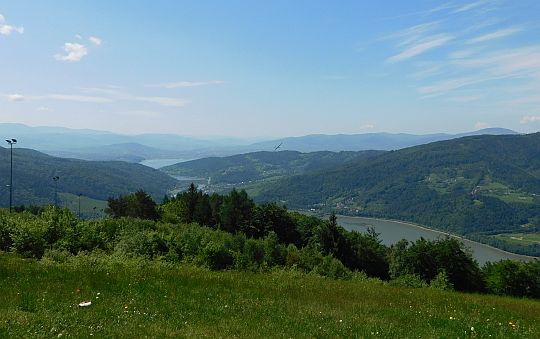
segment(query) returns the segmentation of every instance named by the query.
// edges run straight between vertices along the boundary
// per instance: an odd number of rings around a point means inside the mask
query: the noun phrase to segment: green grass
[[[488,177],[486,177],[483,183],[480,185],[479,192],[483,195],[494,197],[500,199],[505,202],[510,203],[523,203],[530,204],[534,203],[534,197],[528,193],[513,189],[503,184],[498,182],[494,182]]]
[[[18,258],[11,254],[0,254],[0,337],[56,337],[60,336],[87,337],[185,337],[395,337],[499,337],[532,338],[540,336],[540,302],[502,297],[465,294],[428,289],[413,289],[393,287],[374,280],[351,281],[337,281],[290,271],[276,271],[268,273],[246,273],[231,271],[213,272],[187,265],[174,265],[157,262],[151,263],[134,260],[115,261],[98,257],[79,257],[60,264],[45,260],[39,261]],[[92,306],[84,308],[76,306],[84,300],[92,300]]]
[[[536,233],[509,233],[505,234],[499,234],[492,237],[511,243],[516,244],[527,245],[540,244],[540,234]]]
[[[98,217],[104,216],[102,210],[105,210],[108,206],[106,201],[93,199],[85,196],[81,196],[81,215],[84,217],[89,218],[93,216]],[[60,203],[62,207],[66,207],[72,211],[76,216],[78,213],[79,201],[79,197],[77,195],[69,193],[58,193]],[[96,208],[94,211],[94,207]]]

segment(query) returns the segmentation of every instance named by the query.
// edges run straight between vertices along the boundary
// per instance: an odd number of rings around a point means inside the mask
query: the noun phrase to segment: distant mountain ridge
[[[161,199],[169,190],[174,188],[177,183],[175,179],[161,172],[142,165],[116,161],[110,162],[98,161],[88,161],[53,157],[34,150],[21,148],[13,148],[13,168],[14,204],[45,204],[52,203],[54,198],[54,188],[53,176],[59,176],[58,187],[58,193],[82,194],[86,197],[98,200],[105,200],[109,197],[127,194],[142,188],[156,199]],[[0,146],[0,206],[5,207],[9,205],[9,182],[10,150]]]
[[[54,156],[67,157],[88,160],[117,160],[135,162],[151,159],[197,159],[214,156],[223,156],[260,151],[273,151],[275,147],[281,144],[280,150],[289,150],[302,152],[331,151],[392,150],[470,135],[485,134],[516,134],[516,132],[506,129],[495,128],[460,134],[446,134],[442,133],[425,135],[381,133],[326,135],[322,134],[276,139],[253,143],[249,139],[231,138],[203,139],[170,134],[153,134],[125,135],[109,132],[84,129],[72,129],[60,127],[32,127],[21,124],[0,123],[0,135],[20,140],[20,146],[37,150]]]
[[[447,140],[475,135],[513,135],[518,133],[509,129],[497,128],[488,128],[471,132],[456,134],[448,134],[442,133],[422,135],[418,135],[402,133],[376,133],[354,134],[341,134],[333,135],[317,134],[298,137],[292,137],[257,143],[250,145],[250,147],[267,149],[278,145],[282,143],[281,148],[285,150],[294,150],[302,152],[329,151],[350,151],[373,150],[394,150],[439,141]]]

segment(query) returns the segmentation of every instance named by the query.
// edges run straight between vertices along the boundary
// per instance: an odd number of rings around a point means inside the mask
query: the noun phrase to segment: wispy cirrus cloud
[[[19,94],[8,94],[4,96],[10,101],[15,102],[24,101],[25,99],[23,95]]]
[[[527,115],[529,116],[524,116],[520,121],[521,124],[526,124],[540,122],[540,115]]]
[[[477,8],[487,4],[491,1],[488,0],[483,0],[479,1],[473,2],[457,7],[454,11],[453,9],[452,13],[457,13],[466,12]]]
[[[9,101],[15,102],[32,101],[46,100],[63,101],[68,101],[84,103],[110,103],[114,100],[105,97],[89,96],[80,95],[62,94],[31,95],[13,94],[0,94],[4,97]]]
[[[15,27],[7,23],[4,16],[0,13],[0,34],[6,36],[10,35],[14,32],[21,34],[25,33],[24,32],[24,27],[22,26]]]
[[[125,94],[121,96],[114,95],[108,96],[96,96],[84,95],[62,94],[33,95],[11,94],[0,94],[0,96],[4,97],[9,101],[13,102],[34,101],[47,100],[62,101],[97,104],[105,104],[120,101],[137,101],[146,102],[168,107],[185,107],[190,101],[186,99],[160,96],[134,96],[129,94]]]
[[[148,87],[154,87],[170,89],[183,88],[197,87],[213,85],[220,85],[225,83],[225,81],[219,80],[210,80],[208,81],[182,81],[166,83],[160,84],[148,85]]]
[[[449,35],[445,34],[440,34],[438,35],[430,36],[423,40],[411,45],[406,49],[400,53],[393,56],[387,59],[387,61],[393,63],[403,61],[419,55],[424,53],[430,50],[444,45],[453,39],[453,37]]]
[[[487,42],[493,40],[504,38],[522,31],[522,29],[520,28],[512,27],[514,28],[509,28],[497,30],[468,40],[467,43],[470,44],[480,43]]]
[[[477,95],[470,95],[466,96],[457,96],[449,98],[448,101],[450,101],[460,103],[467,103],[479,100],[480,98],[481,100],[481,96]]]
[[[148,102],[157,104],[162,106],[177,107],[183,107],[189,103],[189,100],[176,98],[166,97],[135,97],[134,99],[138,101]]]
[[[405,70],[416,83],[413,85],[422,98],[427,98],[448,95],[447,101],[456,102],[470,102],[487,98],[493,95],[487,88],[494,89],[501,94],[514,92],[514,88],[526,85],[530,88],[536,89],[540,88],[540,40],[523,39],[503,40],[516,35],[531,36],[533,30],[538,29],[525,22],[515,22],[508,26],[508,20],[502,20],[499,14],[504,10],[504,0],[480,0],[462,4],[450,4],[438,12],[436,18],[401,30],[388,36],[398,41],[396,46],[403,50],[385,60],[394,63],[408,61],[433,49],[445,47],[446,57],[441,58],[440,53],[435,57],[431,54],[426,54],[420,61],[408,62]],[[511,102],[516,105],[532,104],[516,99]],[[528,45],[524,45],[524,41],[528,41]]]
[[[110,103],[114,101],[115,100],[109,99],[111,98],[92,96],[77,95],[55,94],[50,94],[39,98],[43,99],[47,99],[63,101],[69,101],[85,103]]]

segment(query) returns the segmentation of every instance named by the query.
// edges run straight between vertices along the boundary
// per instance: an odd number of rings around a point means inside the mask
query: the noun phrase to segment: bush
[[[14,227],[11,234],[12,240],[12,249],[26,257],[41,258],[43,255],[46,247],[45,234],[48,227],[39,219],[28,219]]]
[[[218,270],[230,268],[234,262],[234,257],[230,250],[226,248],[224,243],[218,242],[210,241],[204,248],[202,252],[202,258],[205,265],[214,270]]]
[[[401,287],[416,288],[423,288],[428,286],[428,285],[419,275],[415,274],[404,274],[390,281],[390,285],[395,286]]]
[[[445,271],[442,271],[437,274],[437,276],[430,282],[429,286],[436,289],[443,290],[453,290],[453,286],[451,282],[449,280],[447,275]]]
[[[335,279],[346,279],[351,278],[351,271],[344,266],[339,260],[330,255],[323,258],[321,263],[313,269],[313,273],[314,272],[322,276],[323,276]]]

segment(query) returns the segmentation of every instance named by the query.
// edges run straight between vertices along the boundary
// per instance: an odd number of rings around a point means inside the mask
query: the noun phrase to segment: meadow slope
[[[252,273],[229,271],[214,272],[184,264],[174,265],[161,262],[104,259],[98,256],[79,256],[62,263],[48,259],[36,260],[18,258],[12,254],[0,253],[0,337],[171,337],[175,336],[200,337],[400,337],[469,337],[532,338],[540,336],[540,302],[514,298],[447,292],[429,288],[414,289],[390,286],[377,280],[367,279],[348,281],[333,280],[293,271],[278,270],[267,273]],[[83,300],[92,300],[92,306],[83,308],[76,306]]]

